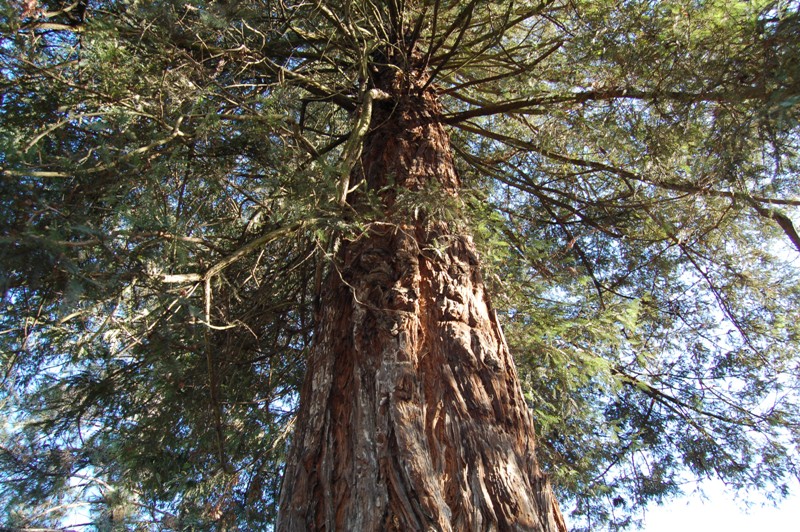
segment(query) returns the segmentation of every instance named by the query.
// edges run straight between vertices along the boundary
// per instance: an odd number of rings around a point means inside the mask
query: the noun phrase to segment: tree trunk
[[[323,287],[315,346],[310,354],[293,443],[284,479],[277,530],[282,531],[436,531],[498,530],[563,531],[567,530],[547,480],[537,467],[532,422],[509,351],[481,279],[475,248],[467,235],[451,234],[444,222],[408,220],[378,226],[356,240],[342,242],[336,262]],[[447,134],[439,122],[440,109],[432,90],[420,91],[421,81],[409,90],[390,72],[377,85],[393,97],[376,104],[356,179],[366,179],[370,190],[386,190],[386,185],[415,190],[432,181],[453,195],[459,186]],[[388,219],[397,219],[391,190],[383,195]]]

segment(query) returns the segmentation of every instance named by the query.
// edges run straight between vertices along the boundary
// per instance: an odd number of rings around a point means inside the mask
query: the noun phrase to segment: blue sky
[[[800,482],[796,485],[792,496],[784,500],[777,508],[771,505],[763,505],[763,499],[754,496],[756,502],[748,509],[740,502],[735,501],[732,494],[726,493],[721,482],[715,481],[708,481],[703,484],[706,500],[697,495],[688,495],[662,507],[654,507],[646,512],[643,532],[713,532],[800,531]]]

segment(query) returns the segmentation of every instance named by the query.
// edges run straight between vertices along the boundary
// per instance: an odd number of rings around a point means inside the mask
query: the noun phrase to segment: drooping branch
[[[623,384],[639,390],[658,402],[659,404],[670,406],[670,409],[679,414],[681,418],[687,421],[691,421],[687,412],[691,411],[729,424],[742,425],[752,428],[757,428],[756,423],[739,420],[735,420],[729,417],[693,406],[681,400],[626,372],[620,367],[611,368],[611,374],[617,376]]]
[[[785,214],[774,208],[766,208],[759,204],[757,200],[753,198],[749,198],[748,203],[752,206],[759,216],[775,221],[794,245],[796,249],[800,252],[800,237],[791,219]]]
[[[800,199],[790,198],[775,198],[744,192],[717,190],[704,186],[677,180],[650,180],[634,172],[600,162],[572,157],[550,151],[531,141],[527,141],[504,135],[481,128],[472,124],[456,124],[458,128],[499,141],[511,146],[533,151],[553,160],[586,168],[596,171],[614,174],[618,176],[662,189],[691,194],[728,198],[741,201],[751,206],[762,217],[773,220],[778,224],[796,248],[800,251],[800,236],[797,232],[790,218],[778,210],[764,207],[760,204],[767,204],[793,206],[800,206]]]

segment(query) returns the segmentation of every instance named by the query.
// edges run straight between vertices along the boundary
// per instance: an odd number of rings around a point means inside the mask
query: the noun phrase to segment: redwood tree
[[[640,508],[678,493],[688,478],[720,477],[736,489],[786,494],[797,474],[800,277],[790,262],[800,248],[793,217],[797,206],[800,16],[795,2],[415,1],[40,1],[1,5],[0,242],[2,405],[7,421],[0,429],[0,499],[7,512],[2,525],[54,527],[81,519],[102,529],[459,530],[566,530],[551,488],[572,510],[574,529],[634,525]]]
[[[482,280],[477,253],[470,237],[427,214],[409,212],[396,202],[398,193],[435,186],[446,195],[457,196],[460,185],[436,92],[430,85],[422,54],[415,53],[413,37],[400,40],[407,48],[399,47],[372,73],[366,109],[360,111],[370,117],[360,162],[350,177],[353,184],[378,193],[382,221],[355,238],[342,242],[322,290],[314,344],[308,362],[293,445],[282,490],[277,530],[567,530],[551,491],[536,462],[532,420],[498,320]],[[358,209],[357,195],[350,200]]]

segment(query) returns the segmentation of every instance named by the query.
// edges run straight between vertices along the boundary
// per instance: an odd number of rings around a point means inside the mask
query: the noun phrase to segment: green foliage
[[[359,234],[375,223],[402,223],[404,217],[446,221],[474,234],[540,433],[540,453],[579,529],[634,525],[639,508],[679,493],[688,479],[718,477],[740,492],[759,489],[779,497],[796,485],[800,433],[797,347],[800,336],[797,213],[800,11],[796,2],[683,1],[321,2],[92,1],[82,16],[74,3],[52,0],[26,11],[20,3],[0,3],[0,341],[2,425],[0,429],[0,498],[7,526],[55,526],[79,507],[100,530],[269,529],[307,351],[312,341],[317,290],[339,240]],[[339,181],[354,148],[349,139],[373,79],[382,69],[406,70],[423,66],[440,97],[464,188],[454,200],[435,186],[397,193],[395,218],[384,221],[378,194],[355,182],[358,208],[337,203]]]

